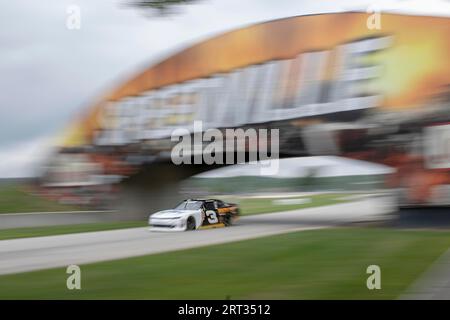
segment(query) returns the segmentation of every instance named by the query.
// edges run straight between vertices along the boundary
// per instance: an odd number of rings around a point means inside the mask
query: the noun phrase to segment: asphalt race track
[[[386,217],[384,203],[384,199],[376,197],[336,205],[284,212],[257,215],[240,218],[233,227],[183,232],[151,232],[146,228],[137,228],[42,237],[7,240],[0,241],[0,274],[9,274],[58,267],[65,267],[71,264],[83,264],[150,254],[243,240],[294,231],[321,228],[357,222],[371,221]]]

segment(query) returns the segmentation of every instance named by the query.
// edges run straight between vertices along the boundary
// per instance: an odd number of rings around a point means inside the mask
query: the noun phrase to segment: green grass
[[[66,287],[67,275],[64,268],[4,276],[0,276],[0,299],[212,299],[333,299],[392,299],[397,297],[450,246],[450,232],[404,231],[389,229],[338,228],[299,232],[201,248],[86,265],[81,266],[82,279],[81,283],[82,289],[69,291]],[[381,266],[382,290],[368,290],[366,286],[366,267],[373,264]]]
[[[234,202],[232,201],[238,202],[242,215],[250,215],[257,214],[292,210],[309,208],[329,205],[347,202],[349,201],[342,199],[349,194],[321,194],[308,196],[294,197],[288,197],[283,199],[308,199],[311,201],[303,204],[286,204],[280,205],[273,202],[282,198],[245,198],[237,200],[230,197],[228,201]]]
[[[130,228],[148,226],[146,221],[122,221],[120,222],[94,223],[69,225],[36,227],[22,228],[0,230],[0,240],[5,240],[9,239],[22,238],[57,235],[75,233],[110,230]]]
[[[44,212],[67,211],[75,211],[80,210],[78,207],[61,204],[58,203],[33,194],[29,192],[22,185],[11,184],[13,185],[0,185],[0,213],[13,213],[36,212]]]

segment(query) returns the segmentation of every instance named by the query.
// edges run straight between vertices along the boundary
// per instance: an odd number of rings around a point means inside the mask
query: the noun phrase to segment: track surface
[[[171,232],[149,232],[147,228],[138,228],[73,234],[9,240],[0,241],[0,274],[9,274],[58,267],[65,267],[71,264],[83,264],[184,249],[236,241],[295,231],[330,227],[351,222],[371,221],[375,219],[379,219],[384,210],[383,199],[379,198],[368,198],[359,201],[323,207],[242,217],[234,227],[177,233]]]
[[[450,250],[448,250],[409,288],[406,291],[400,298],[403,300],[450,300]]]

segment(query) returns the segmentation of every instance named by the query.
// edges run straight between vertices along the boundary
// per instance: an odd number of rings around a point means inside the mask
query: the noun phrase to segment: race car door
[[[219,223],[219,219],[218,214],[214,201],[205,201],[204,205],[205,213],[205,217],[203,221],[203,226],[214,225]]]

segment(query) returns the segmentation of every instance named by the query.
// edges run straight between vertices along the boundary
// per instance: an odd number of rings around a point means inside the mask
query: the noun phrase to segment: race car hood
[[[178,210],[173,209],[169,210],[166,210],[160,211],[151,215],[151,218],[170,218],[183,217],[199,212],[199,210]]]

